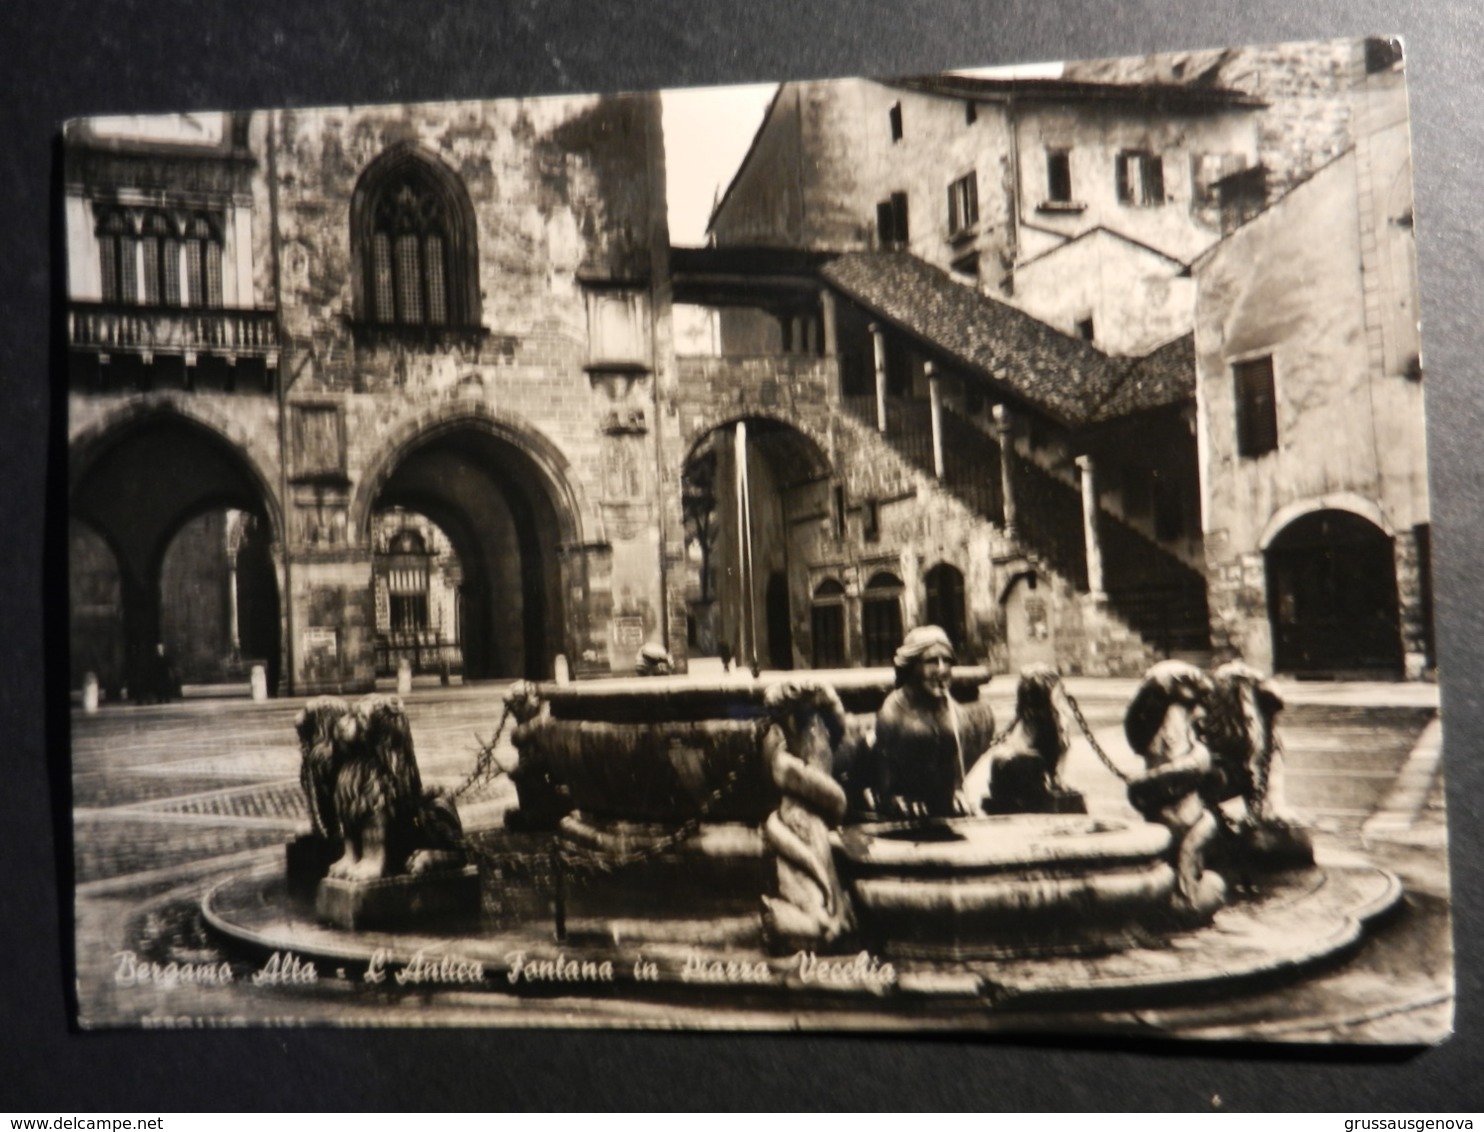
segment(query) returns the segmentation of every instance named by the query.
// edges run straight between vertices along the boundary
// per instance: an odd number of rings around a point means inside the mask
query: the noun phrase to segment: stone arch
[[[212,436],[232,452],[250,475],[260,496],[276,544],[281,544],[284,537],[284,510],[276,488],[278,468],[254,451],[248,422],[240,415],[215,412],[199,398],[183,393],[155,394],[150,400],[124,403],[109,411],[68,439],[69,500],[98,457],[130,430],[146,425],[154,420],[174,421]]]
[[[352,539],[368,538],[373,505],[390,474],[412,451],[430,441],[465,428],[481,429],[520,452],[539,473],[559,525],[560,542],[566,547],[605,541],[601,523],[570,474],[571,464],[556,444],[524,419],[480,402],[459,400],[431,406],[397,424],[368,465],[353,494],[348,511],[348,525]]]
[[[156,644],[166,642],[162,611],[168,598],[177,616],[171,620],[181,640],[203,645],[211,656],[210,673],[185,673],[186,678],[220,679],[220,667],[235,659],[232,620],[194,625],[178,599],[195,593],[194,587],[167,595],[166,560],[178,537],[209,514],[241,510],[265,524],[270,592],[255,607],[267,623],[253,625],[255,641],[263,642],[271,683],[282,666],[283,577],[275,556],[282,541],[282,510],[267,473],[247,445],[246,426],[239,421],[235,436],[199,411],[172,400],[154,400],[121,407],[74,437],[70,445],[69,513],[97,534],[112,549],[118,569],[125,658],[123,680],[137,693],[149,694]],[[223,538],[199,543],[191,563],[197,585],[216,586],[224,604],[236,594],[237,580],[224,526],[218,525]]]
[[[831,448],[828,436],[801,418],[792,418],[779,412],[750,408],[740,411],[733,407],[724,407],[703,415],[689,432],[686,441],[686,454],[681,467],[688,466],[712,433],[734,428],[738,423],[757,422],[788,429],[810,443],[799,446],[801,452],[808,456],[808,469],[814,474],[811,478],[827,478],[833,474],[833,463],[828,454]]]
[[[1275,671],[1338,675],[1356,671],[1382,671],[1399,676],[1403,666],[1401,615],[1396,572],[1394,536],[1368,517],[1348,508],[1305,509],[1264,542],[1265,585]]]
[[[1258,544],[1260,550],[1266,551],[1276,537],[1296,520],[1309,513],[1325,510],[1333,510],[1350,512],[1366,520],[1393,539],[1396,533],[1378,504],[1368,498],[1352,492],[1338,492],[1286,504],[1277,510],[1266,524]]]
[[[576,632],[567,614],[571,585],[581,586],[582,566],[571,559],[587,554],[581,501],[569,477],[567,461],[550,441],[526,425],[481,404],[450,402],[403,422],[374,459],[355,490],[348,517],[352,538],[371,544],[374,514],[386,508],[401,508],[427,517],[448,539],[460,564],[457,635],[466,678],[550,677],[557,653],[572,655]]]

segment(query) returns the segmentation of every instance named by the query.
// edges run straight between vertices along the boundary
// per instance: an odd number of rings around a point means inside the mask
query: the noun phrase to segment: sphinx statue
[[[1033,664],[1022,670],[1017,686],[1015,718],[1009,730],[972,765],[966,777],[965,794],[971,799],[977,799],[986,814],[1041,813],[1086,813],[1086,806],[1081,794],[1066,787],[1060,776],[1070,743],[1061,707],[1065,696],[1059,673],[1049,664]]]

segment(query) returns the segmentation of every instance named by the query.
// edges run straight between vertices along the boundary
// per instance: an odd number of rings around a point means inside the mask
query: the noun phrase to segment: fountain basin
[[[1164,826],[1083,815],[1029,814],[864,824],[843,829],[836,839],[835,862],[849,889],[864,930],[894,950],[954,955],[1075,953],[1129,946],[1163,925],[1176,881],[1168,859],[1170,836]]]

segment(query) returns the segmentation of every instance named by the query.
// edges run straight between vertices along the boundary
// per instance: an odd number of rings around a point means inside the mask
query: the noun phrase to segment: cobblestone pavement
[[[76,883],[81,884],[164,869],[282,842],[308,824],[298,780],[299,754],[292,726],[298,700],[256,704],[244,699],[198,700],[163,706],[108,706],[93,716],[74,712],[72,742]],[[1352,839],[1387,797],[1424,729],[1435,716],[1435,689],[1382,684],[1362,693],[1340,686],[1301,686],[1280,719],[1289,803],[1320,831]],[[506,684],[484,684],[467,687],[414,689],[406,700],[424,780],[456,788],[473,769],[476,752],[498,726]],[[1139,767],[1122,736],[1122,716],[1133,682],[1071,680],[1068,687],[1078,698],[1101,745],[1127,773]],[[1068,757],[1065,776],[1096,811],[1128,812],[1123,786],[1079,740]],[[499,782],[468,797],[476,819],[495,820],[514,799],[509,783]],[[1013,710],[1013,683],[1000,677],[987,690],[998,719],[1008,720]],[[1441,777],[1437,773],[1418,821],[1441,830]],[[506,735],[497,756],[508,765],[516,758]],[[1395,835],[1416,838],[1409,825]]]

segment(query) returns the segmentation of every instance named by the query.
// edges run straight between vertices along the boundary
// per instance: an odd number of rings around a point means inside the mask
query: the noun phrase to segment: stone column
[[[1000,473],[1001,479],[1003,528],[1008,537],[1016,537],[1016,512],[1013,485],[1013,422],[1008,405],[998,404],[992,408],[996,434],[1000,448]]]
[[[887,430],[886,405],[887,377],[886,349],[883,329],[879,324],[872,322],[868,328],[873,340],[874,353],[877,423],[878,430],[884,435]]]
[[[1091,456],[1084,455],[1076,457],[1076,463],[1080,471],[1089,594],[1096,598],[1104,598],[1103,570],[1098,529],[1098,503],[1094,462]]]
[[[835,368],[836,396],[842,395],[841,387],[842,379],[838,362],[838,339],[837,314],[834,295],[827,289],[822,289],[820,293],[821,328],[821,352],[824,357],[837,359]]]
[[[930,402],[930,411],[934,472],[937,479],[941,482],[945,477],[945,468],[942,431],[942,402],[941,379],[932,362],[925,362],[924,367],[929,384]]]

